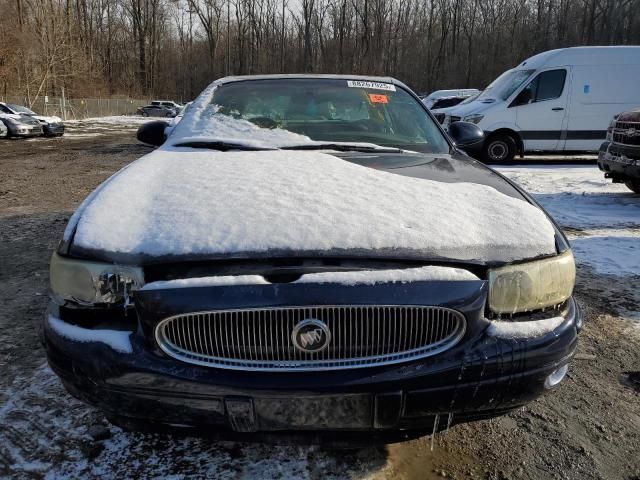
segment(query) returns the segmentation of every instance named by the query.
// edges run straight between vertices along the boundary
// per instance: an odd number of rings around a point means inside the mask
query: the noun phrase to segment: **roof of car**
[[[257,75],[229,76],[218,79],[215,83],[222,84],[243,81],[259,80],[282,79],[328,79],[349,80],[368,81],[373,82],[388,83],[400,86],[409,89],[406,85],[400,81],[392,77],[355,75],[347,74],[269,74],[267,75]]]

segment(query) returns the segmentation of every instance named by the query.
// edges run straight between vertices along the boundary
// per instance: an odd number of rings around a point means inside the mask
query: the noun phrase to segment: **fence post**
[[[62,93],[61,100],[61,107],[63,119],[65,122],[67,119],[66,107],[65,96],[65,90],[63,86],[61,89],[61,95]]]

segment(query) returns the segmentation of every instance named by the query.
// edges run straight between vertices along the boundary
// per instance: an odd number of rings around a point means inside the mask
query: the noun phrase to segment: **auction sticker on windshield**
[[[369,93],[368,96],[372,104],[373,103],[381,103],[386,104],[388,103],[388,99],[387,95],[377,94],[373,94]]]
[[[396,91],[395,86],[391,84],[379,82],[361,81],[347,81],[348,87],[357,88],[375,89],[382,90],[392,91]]]

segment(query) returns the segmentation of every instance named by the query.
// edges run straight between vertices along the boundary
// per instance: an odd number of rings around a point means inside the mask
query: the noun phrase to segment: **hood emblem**
[[[321,351],[328,347],[331,339],[331,332],[325,323],[318,319],[311,318],[305,319],[294,326],[291,336],[292,340],[295,347],[302,352],[313,353]]]

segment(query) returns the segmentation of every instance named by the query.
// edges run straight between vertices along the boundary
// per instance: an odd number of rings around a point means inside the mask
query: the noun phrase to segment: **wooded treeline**
[[[438,88],[485,87],[496,75],[534,53],[552,48],[579,45],[640,44],[640,0],[0,0],[0,94],[18,94],[31,99],[44,95],[60,95],[63,86],[68,96],[144,95],[190,100],[215,78],[229,74],[309,72],[379,74],[396,76],[420,92]]]

